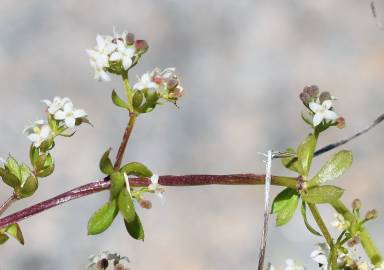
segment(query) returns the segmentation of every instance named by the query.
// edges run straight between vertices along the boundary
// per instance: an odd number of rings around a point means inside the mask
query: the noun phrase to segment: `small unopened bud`
[[[97,269],[102,270],[106,269],[108,266],[108,260],[104,258],[105,259],[103,259],[99,261],[98,261],[96,265]]]
[[[303,93],[300,93],[299,97],[304,104],[308,104],[311,100],[311,99],[310,95],[306,92],[301,92]]]
[[[319,97],[320,103],[322,103],[326,100],[331,100],[332,98],[331,99],[331,94],[329,92],[325,91],[326,92],[322,92]]]
[[[319,94],[319,87],[315,85],[310,85],[312,86],[309,86],[306,92],[312,97],[317,97]]]
[[[176,78],[172,78],[168,80],[167,85],[167,89],[170,90],[171,90],[177,87],[179,83],[178,79]]]
[[[149,48],[148,43],[144,40],[136,40],[135,42],[135,46],[138,51],[140,51],[140,53],[145,53],[148,49]]]
[[[151,201],[147,200],[140,200],[140,202],[139,202],[141,207],[145,209],[150,209],[152,208],[152,204]]]
[[[368,211],[365,216],[366,221],[367,220],[371,220],[374,219],[378,217],[378,213],[376,209],[371,209],[373,210]]]
[[[359,199],[354,199],[352,203],[352,208],[355,210],[359,210],[361,208],[362,204],[361,200]]]
[[[183,93],[183,88],[179,86],[171,90],[169,94],[171,98],[178,98],[182,97]]]
[[[135,42],[135,37],[133,33],[127,33],[126,38],[126,44],[129,45],[133,45]]]
[[[114,266],[114,270],[126,270],[126,268],[124,267],[125,266],[120,263],[119,263]]]
[[[336,124],[339,129],[343,129],[345,126],[346,125],[344,117],[338,117],[336,120]]]
[[[359,236],[358,238],[357,236],[353,238],[347,242],[347,244],[349,247],[353,247],[358,244],[360,243],[360,241]]]

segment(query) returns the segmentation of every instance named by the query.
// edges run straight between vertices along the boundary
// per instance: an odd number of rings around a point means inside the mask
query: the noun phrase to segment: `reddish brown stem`
[[[118,150],[118,152],[116,156],[116,160],[114,165],[114,169],[117,170],[120,168],[127,144],[129,140],[131,134],[135,123],[136,121],[137,115],[134,113],[130,113],[130,118],[124,133],[122,141]]]
[[[105,178],[100,181],[90,183],[79,187],[37,204],[0,219],[0,228],[2,228],[27,218],[54,207],[72,200],[86,196],[108,189],[110,186],[110,182],[108,178]],[[215,184],[220,185],[260,185],[265,183],[265,175],[247,174],[233,174],[231,175],[196,175],[174,176],[168,175],[159,177],[159,184],[165,186],[184,186],[207,185],[211,185]],[[272,184],[294,188],[296,187],[297,182],[296,178],[274,176],[272,178]],[[152,182],[147,178],[129,178],[130,186],[135,187],[142,187],[147,186]]]

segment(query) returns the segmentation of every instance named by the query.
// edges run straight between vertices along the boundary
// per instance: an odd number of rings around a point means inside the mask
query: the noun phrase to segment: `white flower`
[[[331,226],[335,227],[336,228],[341,231],[343,231],[349,227],[350,225],[349,221],[346,221],[342,215],[338,213],[336,213],[334,214],[335,220],[331,222]]]
[[[157,90],[159,86],[159,85],[152,80],[152,78],[151,74],[147,72],[142,75],[141,78],[138,78],[139,81],[133,86],[133,88],[139,90],[148,89]]]
[[[110,60],[113,61],[117,61],[121,60],[124,68],[126,71],[132,64],[132,57],[134,56],[135,52],[135,48],[133,47],[127,47],[121,40],[117,40],[117,51],[113,52],[110,57]]]
[[[80,109],[75,109],[72,102],[67,102],[63,107],[62,109],[57,111],[54,115],[55,120],[63,120],[65,124],[68,128],[72,128],[75,127],[76,121],[76,119],[85,117],[88,115],[87,114],[84,110]]]
[[[67,97],[63,98],[56,96],[58,97],[54,97],[53,101],[47,100],[42,100],[42,102],[46,104],[48,107],[48,109],[47,109],[50,114],[55,114],[58,110],[62,109],[64,105],[68,102],[70,102],[72,101],[68,98]]]
[[[121,261],[122,260],[129,262],[129,261],[128,257],[124,256],[123,257],[119,255],[116,253],[111,253],[108,251],[104,251],[97,255],[92,255],[88,257],[89,262],[87,266],[87,269],[98,269],[97,267],[97,263],[103,259],[112,260],[117,262],[117,263]]]
[[[34,124],[24,129],[23,134],[24,132],[27,136],[29,140],[30,139],[35,147],[40,147],[41,143],[45,140],[48,139],[51,134],[51,130],[47,123],[42,120],[39,120],[34,122]]]
[[[97,44],[95,48],[93,50],[89,49],[86,50],[87,54],[90,56],[91,60],[95,62],[97,66],[102,67],[108,67],[109,65],[109,55],[116,49],[116,45],[112,42],[112,37],[106,36],[108,37],[104,38],[100,35],[97,35],[96,40]]]
[[[113,38],[110,36],[102,37],[101,35],[97,35],[96,40],[97,44],[95,48],[86,50],[86,52],[90,58],[90,64],[93,68],[95,72],[94,79],[101,81],[110,81],[110,78],[103,68],[109,67],[109,57],[112,52],[116,49],[116,44],[112,43]]]
[[[149,191],[153,192],[158,196],[161,198],[163,198],[163,193],[165,192],[164,188],[160,185],[158,184],[159,176],[157,174],[153,174],[150,179],[151,180],[151,184],[148,187]]]
[[[321,244],[317,244],[317,248],[312,252],[311,251],[310,257],[316,262],[321,265],[326,269],[328,264],[328,257],[330,253],[330,251],[329,246],[325,243],[319,243]]]
[[[95,61],[91,60],[90,61],[90,65],[93,67],[94,71],[94,79],[99,81],[103,81],[106,82],[111,81],[111,79],[110,77],[104,69],[104,67],[98,65]]]
[[[305,269],[303,265],[299,264],[295,261],[291,259],[287,259],[286,262],[286,266],[284,270],[303,270]]]
[[[332,106],[332,100],[325,100],[321,105],[315,102],[310,102],[309,105],[310,108],[315,114],[313,118],[313,125],[316,126],[320,124],[323,120],[334,120],[337,118],[337,114],[331,110],[330,110]]]

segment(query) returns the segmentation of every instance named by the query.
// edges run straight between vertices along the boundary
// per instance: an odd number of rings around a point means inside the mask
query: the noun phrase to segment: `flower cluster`
[[[329,92],[325,91],[320,93],[319,88],[314,85],[310,86],[306,86],[300,94],[300,98],[306,107],[309,109],[310,113],[313,117],[310,123],[315,127],[320,126],[318,125],[323,124],[327,127],[332,125],[336,125],[340,128],[343,128],[345,126],[345,122],[344,118],[340,117],[338,118],[337,114],[333,110],[333,102],[335,99]]]
[[[68,128],[73,128],[77,125],[79,125],[84,122],[89,123],[87,117],[87,113],[82,109],[76,109],[70,99],[68,98],[55,97],[52,101],[48,100],[43,100],[41,101],[47,105],[46,111],[48,115],[48,121],[42,120],[37,120],[31,125],[27,127],[23,131],[32,142],[34,147],[39,148],[43,142],[53,138],[58,135],[66,136],[63,132]]]
[[[128,71],[130,67],[136,64],[141,55],[147,51],[148,47],[147,42],[143,40],[135,40],[134,35],[131,33],[123,32],[121,35],[115,32],[113,36],[105,36],[97,35],[96,40],[96,46],[92,49],[87,49],[86,52],[90,58],[90,64],[94,71],[94,79],[101,81],[110,81],[111,79],[108,73],[121,74]]]
[[[335,227],[336,228],[340,231],[343,231],[349,228],[350,226],[350,222],[345,220],[345,219],[341,214],[337,213],[334,214],[335,219],[336,220],[332,221],[331,226]]]
[[[162,70],[156,67],[153,71],[145,73],[139,78],[137,83],[132,87],[136,90],[144,90],[146,89],[155,91],[159,93],[161,97],[167,100],[171,101],[175,101],[183,95],[183,89],[180,85],[180,81],[175,73],[175,68],[167,68]]]
[[[108,251],[104,251],[97,255],[92,255],[88,258],[89,262],[87,266],[87,270],[103,270],[108,269],[108,265],[113,265],[113,269],[116,270],[130,270],[123,263],[123,261],[130,263],[129,259],[125,256],[121,256],[116,253],[111,253]]]

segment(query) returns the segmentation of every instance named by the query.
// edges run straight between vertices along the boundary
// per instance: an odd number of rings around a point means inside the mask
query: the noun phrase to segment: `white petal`
[[[104,82],[111,81],[111,79],[109,75],[104,71],[103,70],[99,73],[99,77],[101,81],[106,81]]]
[[[138,83],[134,84],[133,88],[139,90],[143,90],[145,87],[145,85],[141,82],[136,82]]]
[[[35,142],[39,140],[40,136],[37,134],[34,133],[30,134],[26,137],[33,142]]]
[[[48,125],[44,125],[46,126],[43,126],[40,132],[40,134],[41,138],[45,139],[48,138],[51,132],[51,130],[49,126]]]
[[[69,117],[65,119],[65,123],[67,127],[72,128],[76,127],[75,126],[75,118],[73,117]]]
[[[79,118],[87,116],[87,114],[84,110],[80,109],[76,110],[75,110],[73,114],[75,118]]]
[[[54,115],[54,119],[58,120],[62,120],[65,119],[65,113],[61,110],[57,111]]]
[[[93,50],[87,49],[86,52],[87,53],[89,57],[94,58],[92,59],[96,58],[99,53]]]
[[[309,104],[309,108],[314,112],[316,112],[322,109],[322,106],[317,103],[313,102],[310,102]]]
[[[111,54],[110,59],[112,61],[117,61],[122,59],[122,54],[119,52],[115,52]]]
[[[42,100],[40,101],[44,103],[48,106],[49,106],[53,103],[49,100]]]
[[[322,106],[326,108],[327,110],[331,108],[332,106],[332,100],[325,100],[324,102],[323,100]]]
[[[325,119],[330,120],[335,120],[337,118],[337,114],[334,112],[330,110],[326,110],[328,111],[325,111],[324,116]]]
[[[67,102],[63,107],[63,111],[66,113],[72,112],[73,110],[73,103],[69,102]]]
[[[318,113],[314,115],[313,121],[313,125],[316,126],[320,124],[322,122],[323,118],[323,114]]]
[[[132,62],[132,59],[129,57],[124,57],[123,60],[123,66],[125,70],[129,70],[127,69],[131,66]]]
[[[97,48],[100,52],[104,49],[105,45],[105,41],[103,37],[101,35],[97,35],[96,40],[97,44]]]

